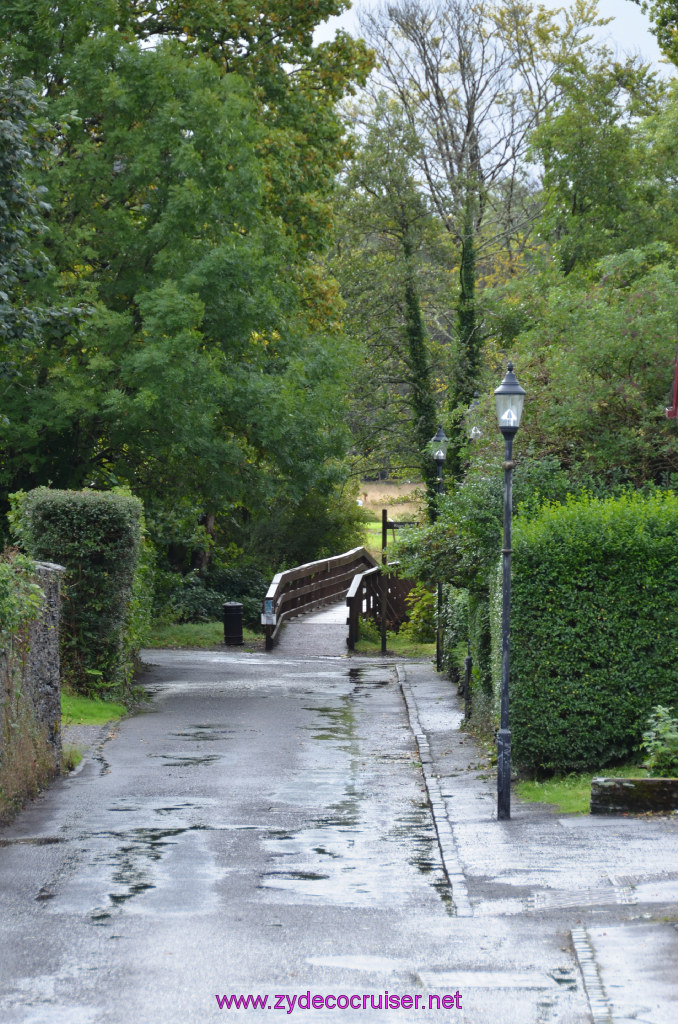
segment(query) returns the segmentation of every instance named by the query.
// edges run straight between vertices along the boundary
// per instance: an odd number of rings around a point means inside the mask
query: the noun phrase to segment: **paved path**
[[[463,1021],[469,1024],[673,1023],[678,997],[675,966],[678,949],[678,831],[676,817],[645,819],[573,817],[514,800],[512,821],[496,822],[494,773],[470,738],[460,731],[461,710],[450,687],[428,664],[348,658],[340,645],[326,658],[312,652],[327,624],[302,621],[286,628],[280,648],[270,654],[147,651],[150,709],[117,725],[106,742],[95,746],[79,772],[53,786],[0,834],[0,1021],[11,1024],[188,1024],[237,1016],[256,1022],[275,1020],[275,1012],[317,1024],[328,1019],[327,1008],[305,1007],[306,995],[345,999],[328,1017],[365,1022]],[[220,1010],[216,995],[270,996],[266,1009]],[[301,638],[302,654],[291,654],[290,632]]]

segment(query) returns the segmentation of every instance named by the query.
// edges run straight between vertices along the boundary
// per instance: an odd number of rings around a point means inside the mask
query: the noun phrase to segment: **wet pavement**
[[[150,709],[116,725],[76,772],[36,799],[0,837],[0,1020],[9,1024],[187,1024],[236,1016],[258,1022],[282,1015],[315,1023],[340,1016],[357,1021],[464,1021],[470,1024],[576,1024],[587,1021],[666,1023],[678,998],[674,964],[678,946],[678,832],[675,819],[597,819],[557,815],[549,808],[515,802],[511,822],[495,821],[494,779],[480,752],[460,729],[461,711],[449,686],[426,664],[346,658],[338,645],[332,657],[312,657],[322,633],[308,621],[285,628],[285,641],[271,654],[147,651]],[[269,996],[266,1008],[228,1009],[223,996]],[[338,1001],[322,1009],[313,997]]]

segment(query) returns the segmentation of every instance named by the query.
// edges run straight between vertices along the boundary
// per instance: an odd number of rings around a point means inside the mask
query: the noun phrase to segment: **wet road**
[[[149,710],[122,722],[76,774],[55,784],[0,834],[0,1021],[4,1024],[182,1024],[225,1019],[382,1022],[457,1021],[474,1024],[670,1023],[678,996],[675,973],[678,872],[676,822],[558,816],[542,805],[514,804],[511,822],[496,822],[494,780],[470,738],[462,733],[449,686],[427,665],[398,666],[343,658],[307,658],[280,650],[272,655],[151,652],[146,683],[152,695]],[[269,998],[265,1008],[228,1009],[224,996]]]
[[[391,667],[349,667],[346,661],[288,661],[273,657],[156,652],[146,682],[152,694],[151,710],[125,721],[80,772],[40,797],[0,839],[0,1019],[8,1024],[93,1024],[97,1022],[184,1022],[224,1019],[214,995],[333,993],[382,997],[384,986],[399,994],[423,993],[418,970],[450,967],[449,944],[454,917],[403,701]],[[356,1015],[355,998],[352,1019],[392,1016],[366,1006]],[[327,1010],[293,1011],[306,1020],[327,1019]],[[420,1012],[417,1019],[447,1020],[450,1012]],[[270,1018],[269,1011],[240,1011],[246,1019]]]

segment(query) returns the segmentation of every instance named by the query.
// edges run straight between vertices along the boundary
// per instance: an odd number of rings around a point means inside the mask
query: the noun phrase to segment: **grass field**
[[[386,508],[390,518],[403,520],[417,517],[420,513],[423,495],[421,482],[363,481],[359,487],[359,497],[363,502],[363,508],[377,516],[380,524],[382,509]]]

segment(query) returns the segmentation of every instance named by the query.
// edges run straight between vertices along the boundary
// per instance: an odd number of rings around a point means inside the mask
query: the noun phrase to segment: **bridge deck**
[[[338,657],[347,656],[348,652],[347,642],[348,628],[346,623],[347,613],[346,604],[342,601],[330,605],[319,610],[295,617],[287,621],[282,628],[277,647],[277,654],[298,657]]]

